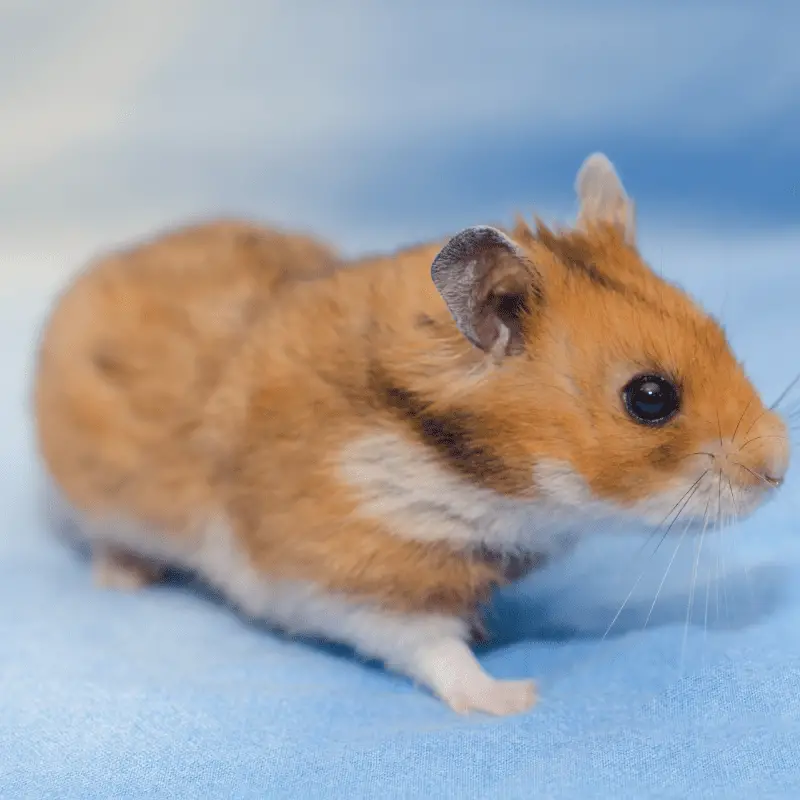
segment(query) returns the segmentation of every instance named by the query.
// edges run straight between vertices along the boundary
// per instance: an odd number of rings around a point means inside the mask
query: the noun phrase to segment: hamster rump
[[[780,483],[790,458],[782,421],[762,404],[731,352],[718,325],[681,291],[655,275],[636,252],[632,206],[607,159],[588,158],[576,182],[581,205],[577,229],[559,233],[520,221],[512,230],[472,227],[450,238],[299,281],[231,277],[225,255],[206,247],[191,270],[180,257],[166,279],[156,259],[114,258],[79,278],[58,302],[44,332],[36,389],[37,428],[43,461],[70,511],[90,540],[102,580],[119,585],[140,585],[163,563],[189,568],[223,592],[239,608],[286,630],[339,641],[422,684],[458,712],[518,713],[534,703],[533,682],[496,680],[483,670],[468,645],[491,591],[561,554],[602,520],[653,526],[682,497],[682,517],[698,523],[730,516],[723,486],[740,515],[754,510]],[[258,304],[247,305],[249,281],[256,281]]]
[[[185,510],[202,504],[202,488],[206,482],[202,460],[186,458],[209,436],[208,425],[200,425],[209,404],[215,403],[222,375],[262,311],[285,285],[326,275],[340,264],[334,251],[309,237],[277,231],[238,221],[220,220],[175,229],[144,243],[97,259],[80,272],[56,299],[40,336],[33,393],[38,446],[48,471],[71,504],[105,513],[122,509],[159,527],[180,531],[189,524]]]

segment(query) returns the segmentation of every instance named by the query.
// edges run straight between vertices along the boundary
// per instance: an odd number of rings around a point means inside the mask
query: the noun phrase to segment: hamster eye
[[[626,409],[629,415],[637,422],[648,425],[663,425],[678,411],[680,404],[678,389],[673,383],[662,376],[656,375],[641,375],[632,379],[623,389],[623,397]]]

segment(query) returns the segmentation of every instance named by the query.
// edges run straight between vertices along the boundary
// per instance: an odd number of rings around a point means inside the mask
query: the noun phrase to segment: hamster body
[[[721,328],[680,290],[655,275],[641,260],[634,243],[632,206],[608,160],[597,154],[586,161],[576,182],[581,205],[577,229],[559,233],[519,222],[511,232],[476,226],[442,241],[336,270],[336,256],[314,242],[298,273],[313,280],[286,279],[293,268],[241,267],[240,230],[226,247],[198,244],[190,259],[158,242],[100,261],[77,278],[57,302],[42,334],[34,396],[39,447],[59,508],[89,542],[99,583],[134,587],[156,579],[165,564],[194,570],[243,611],[288,631],[341,642],[424,685],[458,712],[517,713],[534,703],[533,682],[495,680],[482,669],[468,645],[492,590],[562,553],[602,523],[654,529],[682,503],[678,531],[752,513],[780,485],[789,463],[787,430],[778,415],[765,407],[729,349]]]

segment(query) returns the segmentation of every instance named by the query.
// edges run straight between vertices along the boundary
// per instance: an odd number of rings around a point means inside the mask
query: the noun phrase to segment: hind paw
[[[92,549],[92,574],[94,584],[100,588],[128,591],[135,591],[162,580],[164,576],[164,569],[160,566],[133,554],[126,553],[113,549],[104,547]]]

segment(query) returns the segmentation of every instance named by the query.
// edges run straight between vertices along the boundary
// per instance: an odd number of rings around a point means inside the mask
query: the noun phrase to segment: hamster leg
[[[434,642],[416,652],[407,667],[409,674],[424,683],[457,713],[464,714],[474,711],[500,716],[520,713],[532,707],[536,697],[534,682],[529,680],[497,680],[484,671],[469,647],[463,640],[452,638]]]
[[[476,612],[468,619],[472,643],[478,644],[484,644],[490,641],[491,637],[490,633],[480,612]]]
[[[157,582],[163,578],[164,571],[162,567],[133,554],[106,544],[93,544],[91,553],[93,581],[97,587],[127,591],[135,591]]]
[[[448,616],[419,614],[405,615],[382,610],[374,607],[354,606],[329,597],[314,608],[294,606],[291,628],[315,633],[350,645],[364,656],[382,661],[386,667],[406,676],[425,687],[457,712],[463,714],[474,711],[495,715],[509,715],[525,711],[535,703],[535,684],[529,680],[497,680],[484,671],[467,642],[470,633],[469,624],[462,619]]]

